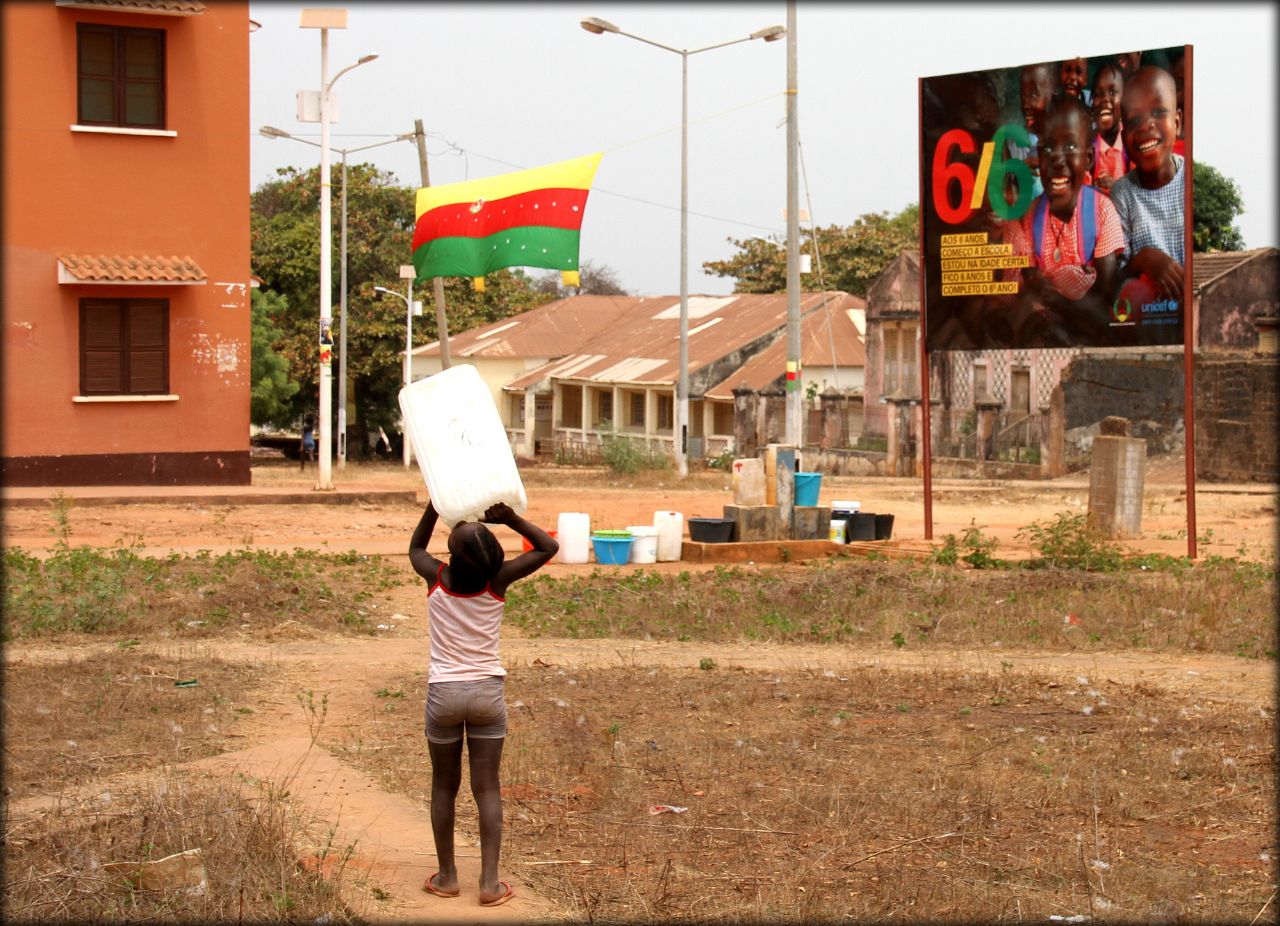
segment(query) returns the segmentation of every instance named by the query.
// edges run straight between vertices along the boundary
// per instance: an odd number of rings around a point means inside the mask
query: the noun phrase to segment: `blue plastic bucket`
[[[795,481],[794,504],[798,506],[814,506],[818,505],[822,474],[818,472],[795,472]]]
[[[612,536],[602,535],[604,532],[593,534],[591,538],[595,556],[596,562],[603,565],[623,565],[628,562],[634,538],[629,532],[609,531]]]

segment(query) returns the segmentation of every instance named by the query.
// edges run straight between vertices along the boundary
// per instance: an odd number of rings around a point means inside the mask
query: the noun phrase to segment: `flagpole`
[[[442,370],[450,368],[451,364],[443,279],[437,276],[433,278],[433,291]],[[424,188],[430,186],[424,128],[422,119],[416,119],[415,124],[415,134],[420,164],[421,182]]]

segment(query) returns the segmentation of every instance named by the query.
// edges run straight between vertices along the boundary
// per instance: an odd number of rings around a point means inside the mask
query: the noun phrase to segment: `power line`
[[[487,155],[463,147],[439,132],[426,132],[426,136],[440,138],[447,147],[439,152],[428,152],[429,156],[461,155],[464,159],[464,179],[469,179],[469,155],[518,170],[526,170],[528,166]],[[740,227],[778,233],[777,227],[690,210],[687,214],[707,220]],[[697,125],[778,98],[781,93],[774,93],[716,112],[692,121],[689,125]],[[593,186],[593,191],[649,206],[679,213],[681,207],[654,201],[602,187]],[[620,150],[679,130],[679,125],[601,149],[606,153]],[[352,137],[371,138],[396,137],[395,133],[331,133],[331,137]],[[303,133],[293,133],[301,137],[311,137]]]

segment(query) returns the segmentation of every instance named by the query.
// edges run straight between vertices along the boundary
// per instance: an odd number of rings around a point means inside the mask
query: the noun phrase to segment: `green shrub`
[[[1123,557],[1119,546],[1089,522],[1086,515],[1060,512],[1050,521],[1037,521],[1019,530],[1016,536],[1027,539],[1040,558],[1028,565],[1110,572],[1120,569],[1123,564]]]
[[[611,434],[605,436],[602,442],[602,455],[607,466],[614,472],[620,474],[629,474],[644,470],[664,470],[670,468],[671,460],[667,455],[649,447],[645,440]]]
[[[960,538],[953,534],[945,535],[942,547],[932,552],[931,561],[941,565],[953,565],[960,561],[965,562],[977,569],[1002,569],[1008,567],[1009,563],[992,555],[999,545],[997,538],[986,536],[973,520],[971,525],[964,530]],[[967,551],[961,556],[961,549]]]

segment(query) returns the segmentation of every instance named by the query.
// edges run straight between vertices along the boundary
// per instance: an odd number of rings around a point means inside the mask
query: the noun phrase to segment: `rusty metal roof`
[[[518,392],[550,377],[585,382],[669,386],[677,381],[679,369],[679,297],[663,296],[636,300],[636,304],[605,330],[560,359],[549,362],[511,381],[504,388]],[[713,376],[716,383],[726,376],[717,367],[737,368],[733,355],[744,350],[753,353],[763,348],[784,328],[787,316],[786,293],[689,297],[688,371],[691,377]],[[835,311],[862,307],[862,301],[842,292],[801,294],[801,315],[827,303]]]
[[[466,357],[558,358],[575,351],[585,342],[608,328],[621,315],[632,309],[640,301],[638,297],[620,296],[581,295],[554,301],[487,325],[449,335],[450,356]],[[414,349],[413,356],[438,356],[440,352],[438,340]]]
[[[1197,293],[1245,263],[1268,252],[1276,252],[1275,248],[1266,247],[1246,251],[1212,252],[1195,253],[1192,258],[1192,290]]]
[[[865,367],[866,358],[863,334],[859,324],[866,305],[861,298],[838,292],[843,299],[831,299],[827,305],[809,310],[801,319],[801,367]],[[703,394],[706,398],[731,400],[733,389],[745,384],[749,388],[760,390],[776,382],[780,383],[786,373],[787,341],[784,329],[778,339]]]
[[[151,14],[186,16],[203,14],[206,10],[206,4],[197,0],[54,0],[57,7]]]
[[[191,258],[175,256],[70,254],[59,256],[59,283],[206,283],[208,274]]]

